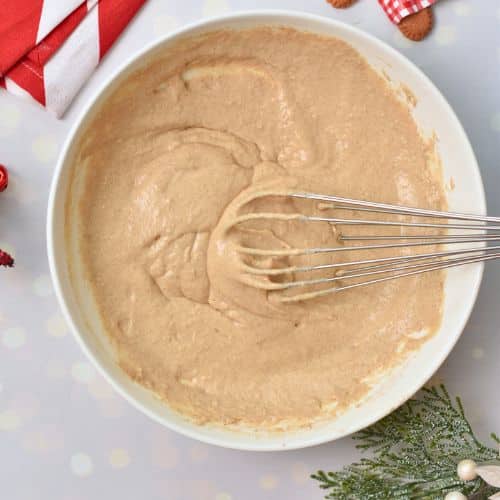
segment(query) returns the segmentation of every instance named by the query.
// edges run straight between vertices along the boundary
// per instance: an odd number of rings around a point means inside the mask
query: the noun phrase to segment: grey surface
[[[176,26],[218,12],[255,8],[286,8],[307,11],[350,22],[395,46],[425,71],[449,100],[466,129],[481,165],[491,214],[500,214],[500,167],[498,163],[500,135],[500,6],[497,0],[440,0],[436,6],[437,27],[429,40],[415,45],[403,40],[382,13],[375,0],[361,0],[348,11],[335,11],[322,0],[199,0],[183,1],[150,0],[110,53],[62,121],[56,121],[43,110],[0,92],[0,162],[10,166],[12,186],[0,196],[0,247],[12,250],[18,263],[14,271],[0,270],[0,498],[8,500],[161,499],[192,500],[319,499],[323,495],[307,475],[318,468],[335,469],[357,457],[350,438],[306,450],[263,454],[232,451],[204,445],[175,434],[154,423],[120,399],[90,367],[63,322],[49,281],[45,245],[45,217],[49,184],[58,152],[74,119],[95,88],[127,55]],[[461,394],[473,422],[482,437],[492,430],[500,431],[499,365],[500,351],[500,311],[498,295],[500,288],[500,264],[488,265],[479,300],[463,336],[438,375],[454,393]]]

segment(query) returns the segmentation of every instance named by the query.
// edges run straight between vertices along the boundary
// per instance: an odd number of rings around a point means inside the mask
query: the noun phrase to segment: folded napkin
[[[146,0],[3,0],[0,15],[0,85],[13,94],[34,99],[54,113],[57,117],[61,117],[74,97],[97,66],[103,56]]]
[[[432,5],[436,0],[378,0],[380,4],[391,21],[397,24],[404,18]]]

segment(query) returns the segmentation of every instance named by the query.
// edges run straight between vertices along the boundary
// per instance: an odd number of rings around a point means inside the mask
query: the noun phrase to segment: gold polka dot
[[[472,355],[473,359],[479,360],[484,358],[485,354],[485,350],[479,347],[477,347],[472,350]]]
[[[500,132],[500,112],[498,112],[494,114],[491,119],[491,126],[494,131],[499,132]]]
[[[460,0],[456,0],[452,5],[454,11],[456,15],[463,17],[469,16],[471,11],[471,5],[468,3],[464,1]]]
[[[22,442],[23,447],[27,452],[45,454],[63,449],[63,434],[53,426],[43,426],[33,430],[32,430],[24,434]]]
[[[227,0],[205,0],[202,12],[203,17],[210,17],[223,14],[228,11],[229,11],[230,7]]]
[[[437,44],[444,46],[451,45],[456,41],[457,35],[456,28],[453,26],[446,25],[442,25],[437,28],[435,36]]]
[[[19,415],[15,412],[10,410],[5,411],[0,413],[0,431],[13,431],[19,428],[21,424],[21,419]]]
[[[4,94],[0,99],[0,137],[5,137],[10,135],[19,127],[21,115],[20,111],[17,105],[11,97]]]
[[[94,378],[88,386],[89,394],[94,398],[98,400],[104,400],[114,398],[115,394],[111,386],[103,377],[99,376],[99,377]]]
[[[160,36],[164,35],[176,29],[180,24],[178,20],[174,17],[170,15],[164,14],[160,14],[155,17],[153,23],[153,30],[155,35]]]
[[[215,500],[233,500],[233,498],[229,493],[223,492],[217,492],[215,496]]]
[[[153,441],[152,452],[152,464],[160,468],[168,470],[174,468],[178,463],[179,459],[179,455],[178,450],[166,440],[161,438]]]
[[[292,479],[296,484],[301,485],[306,484],[309,480],[310,475],[312,470],[303,462],[298,462],[294,464],[293,463],[291,473],[292,471]]]
[[[278,480],[276,476],[272,475],[265,475],[260,477],[259,481],[259,485],[261,489],[268,490],[272,490],[276,488],[278,484]]]
[[[43,163],[49,163],[56,159],[57,151],[58,147],[56,141],[53,137],[46,135],[40,135],[33,141],[32,146],[32,151],[36,159]]]
[[[118,469],[126,467],[130,464],[130,457],[127,450],[120,448],[116,448],[111,451],[109,458],[109,462],[112,467]]]
[[[45,435],[39,432],[29,432],[24,436],[23,441],[23,446],[27,451],[32,452],[37,452],[42,453],[46,451],[49,447],[49,442]]]
[[[194,445],[190,449],[189,453],[190,457],[193,462],[198,463],[205,461],[208,457],[209,453],[208,452],[208,447],[198,443]]]
[[[47,331],[50,336],[55,337],[63,337],[67,334],[68,328],[67,324],[65,320],[61,314],[57,313],[47,319],[46,324]]]

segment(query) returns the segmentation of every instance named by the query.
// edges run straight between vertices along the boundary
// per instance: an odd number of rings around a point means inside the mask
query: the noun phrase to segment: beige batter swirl
[[[198,421],[231,424],[242,423],[261,428],[307,424],[334,414],[361,399],[376,375],[398,363],[437,329],[441,317],[443,274],[431,273],[293,304],[278,303],[265,291],[247,284],[240,263],[272,268],[332,261],[332,257],[242,257],[234,248],[240,244],[267,249],[338,245],[335,228],[323,223],[311,225],[295,221],[253,222],[228,230],[237,215],[248,211],[319,212],[320,206],[279,197],[259,199],[243,206],[240,200],[264,190],[296,187],[328,194],[439,209],[446,205],[441,180],[407,107],[354,49],[341,41],[287,29],[258,28],[249,30],[218,32],[187,40],[157,52],[142,69],[125,78],[92,119],[78,153],[76,171],[84,173],[86,186],[79,210],[80,252],[103,320],[124,370],[175,408]]]

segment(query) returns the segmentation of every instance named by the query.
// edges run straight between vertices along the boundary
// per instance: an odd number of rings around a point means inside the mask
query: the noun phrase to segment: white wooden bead
[[[458,491],[452,491],[454,492],[450,492],[446,495],[444,500],[467,500],[467,498],[465,495]]]
[[[457,466],[457,473],[459,478],[463,481],[470,481],[476,478],[477,474],[476,470],[477,464],[473,460],[467,459],[459,462]]]

